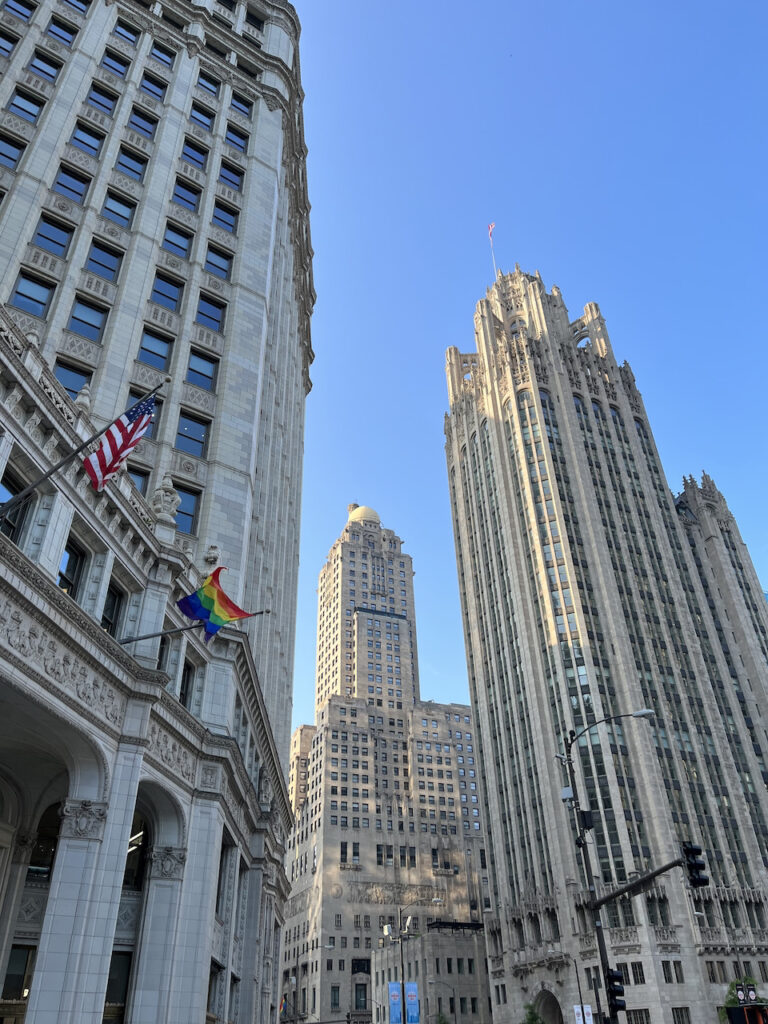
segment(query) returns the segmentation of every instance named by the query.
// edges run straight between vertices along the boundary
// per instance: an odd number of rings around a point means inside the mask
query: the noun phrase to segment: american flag
[[[495,227],[495,222],[493,222],[488,225],[488,232],[489,238],[492,242],[492,234]]]
[[[136,403],[106,429],[98,450],[86,458],[82,464],[96,491],[101,491],[109,480],[114,477],[137,446],[152,419],[155,405],[155,395],[153,394]]]

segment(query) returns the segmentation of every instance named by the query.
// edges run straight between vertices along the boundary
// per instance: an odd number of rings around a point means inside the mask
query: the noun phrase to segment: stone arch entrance
[[[545,1024],[564,1024],[564,1016],[558,1000],[553,993],[545,989],[540,992],[536,997],[533,1004],[535,1009]]]

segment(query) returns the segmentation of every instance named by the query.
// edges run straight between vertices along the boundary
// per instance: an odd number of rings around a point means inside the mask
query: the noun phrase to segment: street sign
[[[576,1004],[574,1007],[574,1011],[576,1024],[594,1024],[591,1004],[584,1004],[584,1015],[582,1015],[582,1008],[581,1004]]]

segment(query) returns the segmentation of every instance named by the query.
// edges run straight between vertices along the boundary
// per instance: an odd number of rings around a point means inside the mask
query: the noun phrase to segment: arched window
[[[27,873],[27,881],[49,881],[52,873],[61,822],[60,810],[61,804],[57,803],[48,807],[43,813],[38,824],[36,842],[30,860]]]
[[[140,891],[143,887],[145,877],[150,836],[148,823],[139,810],[134,812],[123,878],[123,888]]]

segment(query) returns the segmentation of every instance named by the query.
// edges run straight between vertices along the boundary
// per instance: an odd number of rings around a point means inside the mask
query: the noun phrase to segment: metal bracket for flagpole
[[[140,397],[135,403],[88,439],[58,462],[44,474],[0,506],[0,521],[6,518],[10,512],[36,490],[41,484],[95,441],[119,420],[128,411],[158,392],[172,378],[166,377],[163,382],[145,395]]]
[[[131,636],[120,639],[117,642],[122,645],[158,637],[171,635],[190,630],[206,625],[206,620],[201,620],[192,624],[137,636]],[[250,613],[250,617],[272,613],[270,609],[266,609],[254,613]]]

